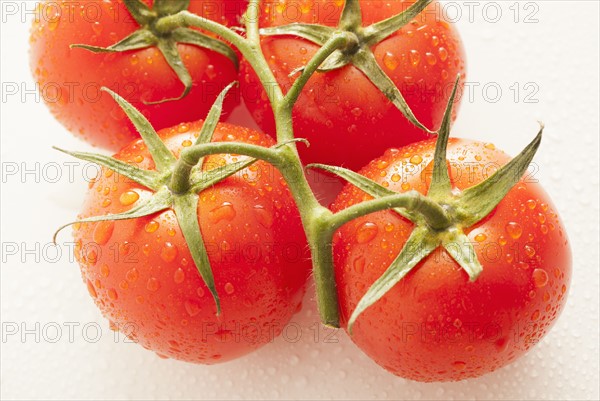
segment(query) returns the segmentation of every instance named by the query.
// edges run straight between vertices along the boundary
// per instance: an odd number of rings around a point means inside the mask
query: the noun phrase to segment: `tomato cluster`
[[[459,106],[454,96],[465,76],[465,54],[456,28],[436,12],[435,1],[323,0],[253,2],[247,13],[245,34],[223,28],[242,25],[246,0],[129,0],[77,1],[42,2],[31,32],[31,68],[50,110],[65,127],[94,145],[118,152],[112,157],[72,153],[77,157],[104,165],[102,172],[92,184],[75,229],[76,257],[89,293],[113,326],[161,356],[208,364],[234,359],[272,341],[300,308],[312,260],[317,289],[323,322],[344,327],[358,346],[384,368],[397,375],[419,381],[459,380],[488,373],[518,358],[545,335],[564,307],[571,274],[571,256],[565,230],[550,199],[537,183],[521,176],[540,141],[513,160],[490,144],[446,138]],[[308,187],[301,162],[342,166],[349,170],[320,166],[350,181],[327,210]],[[216,122],[221,111],[230,112],[240,98],[264,133],[240,126]],[[238,79],[237,96],[226,96],[223,88]],[[316,66],[311,64],[332,42],[336,45]],[[382,196],[390,201],[385,207],[373,204]],[[289,100],[299,81],[301,90]],[[306,138],[310,146],[295,143]]]

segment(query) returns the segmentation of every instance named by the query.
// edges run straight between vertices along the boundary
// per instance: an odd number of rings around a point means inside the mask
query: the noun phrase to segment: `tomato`
[[[308,139],[312,146],[300,150],[302,162],[339,165],[356,170],[390,147],[397,147],[427,138],[428,134],[413,125],[403,115],[369,79],[352,64],[324,73],[316,73],[310,79],[294,108],[294,128],[297,136]],[[465,57],[461,41],[454,26],[442,18],[439,4],[435,1],[415,20],[371,48],[377,63],[399,89],[417,118],[429,129],[438,129],[457,73],[465,76]],[[341,12],[341,4],[327,0],[304,1],[301,6],[295,2],[283,0],[275,3],[265,3],[260,19],[262,28],[300,22],[336,26]],[[288,89],[298,74],[288,76],[292,71],[305,65],[320,47],[307,40],[292,36],[263,37],[261,42],[263,51],[279,84]],[[259,126],[272,136],[275,132],[274,118],[264,91],[256,75],[246,61],[242,61],[240,71],[241,90],[245,102]],[[360,0],[364,27],[404,11],[411,2],[401,1]]]
[[[177,44],[178,52],[193,81],[193,87],[187,95],[179,100],[153,104],[144,103],[179,97],[184,90],[184,86],[156,47],[113,53],[94,53],[81,48],[68,48],[72,44],[82,44],[107,47],[130,35],[139,28],[122,1],[68,1],[62,0],[41,2],[31,33],[30,65],[44,100],[56,118],[72,132],[96,146],[117,150],[139,136],[125,115],[106,92],[100,92],[101,87],[106,86],[122,95],[147,117],[156,129],[166,128],[181,122],[204,118],[221,89],[236,79],[237,71],[232,61],[222,54],[193,45]],[[221,14],[223,2],[195,1],[190,2],[189,10],[227,24],[227,18]],[[226,102],[226,110],[232,109],[235,104],[231,95]]]
[[[440,246],[424,259],[405,277],[358,318],[353,328],[352,340],[377,363],[394,374],[417,381],[436,381],[459,380],[478,376],[495,370],[519,358],[546,334],[564,307],[571,274],[571,255],[565,230],[552,202],[533,176],[527,174],[508,193],[492,212],[477,224],[465,230],[484,269],[475,282],[470,282],[467,274]],[[367,289],[378,279],[396,257],[413,229],[413,224],[391,210],[368,215],[345,225],[336,233],[334,247],[336,279],[342,317],[346,322]],[[391,149],[361,170],[361,174],[396,192],[405,192],[412,189],[425,193],[430,184],[435,141],[427,140],[398,149]],[[477,184],[509,160],[507,155],[488,144],[461,139],[450,139],[447,156],[453,188],[458,191]],[[346,186],[332,205],[334,212],[370,198],[354,186]]]
[[[221,305],[221,314],[217,317],[215,302],[199,274],[172,209],[135,219],[78,224],[75,229],[76,257],[80,264],[83,280],[97,305],[113,327],[162,356],[193,362],[210,364],[236,358],[272,341],[300,307],[310,266],[305,237],[295,204],[281,176],[270,164],[260,161],[200,193],[197,213]],[[150,190],[108,169],[104,170],[91,185],[80,217],[96,216],[127,211],[152,194]],[[222,123],[217,125],[212,141],[239,141],[269,147],[274,143],[268,136],[248,129]],[[195,140],[203,123],[197,122],[178,126],[158,132],[168,147],[176,155]],[[155,168],[147,149],[140,138],[124,148],[114,157],[148,170]],[[236,161],[237,157],[228,154],[207,157],[203,165],[204,170]]]

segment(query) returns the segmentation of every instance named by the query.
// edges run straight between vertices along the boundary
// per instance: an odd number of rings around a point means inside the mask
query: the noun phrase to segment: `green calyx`
[[[436,144],[432,179],[427,195],[423,195],[415,191],[404,193],[396,193],[359,174],[343,168],[323,165],[310,165],[309,167],[322,169],[339,176],[375,198],[347,208],[333,215],[332,224],[336,229],[351,220],[377,211],[391,209],[415,224],[415,228],[407,240],[402,250],[383,274],[367,291],[353,312],[348,322],[348,329],[350,333],[357,318],[369,307],[380,299],[421,261],[438,247],[443,247],[468,275],[471,282],[475,281],[483,269],[477,257],[473,246],[464,231],[487,216],[522,177],[540,145],[543,127],[531,143],[525,147],[521,153],[484,181],[459,193],[454,192],[450,181],[446,159],[446,150],[449,137],[451,112],[458,84],[458,77],[454,89],[447,106]]]
[[[260,34],[265,36],[282,35],[290,35],[297,36],[323,47],[336,35],[345,34],[349,39],[339,44],[338,48],[320,63],[317,71],[325,72],[341,68],[349,64],[359,69],[403,114],[409,121],[419,128],[431,134],[435,133],[420,122],[409,107],[400,91],[377,63],[370,47],[380,42],[405,26],[427,7],[433,0],[419,0],[400,14],[368,26],[363,26],[359,0],[346,0],[337,28],[316,24],[298,23],[261,29]]]
[[[186,96],[193,86],[192,78],[182,60],[177,47],[178,43],[193,45],[214,51],[227,57],[238,67],[238,59],[236,54],[230,46],[219,40],[182,25],[172,24],[159,24],[161,20],[185,10],[189,7],[190,0],[155,0],[152,9],[140,0],[123,0],[133,19],[140,25],[139,29],[111,46],[105,47],[100,47],[81,44],[72,44],[70,48],[82,48],[96,53],[109,52],[122,52],[155,47],[159,50],[184,87],[182,94],[176,98],[145,101],[146,104],[159,104],[167,101],[178,100]]]
[[[111,95],[131,120],[143,139],[156,166],[156,170],[144,170],[114,158],[96,154],[58,150],[80,159],[92,162],[112,170],[153,191],[153,195],[146,199],[140,199],[132,209],[122,213],[91,217],[69,223],[59,228],[54,235],[54,241],[61,230],[73,224],[139,218],[170,209],[174,212],[200,275],[214,297],[218,315],[220,311],[220,303],[208,257],[198,222],[197,212],[199,193],[249,166],[258,160],[254,156],[277,162],[276,148],[264,148],[259,146],[232,142],[210,142],[220,117],[225,96],[235,82],[225,88],[217,98],[205,120],[198,138],[194,145],[181,152],[182,156],[178,160],[166,146],[145,117],[123,98],[106,88],[102,89]],[[202,171],[203,157],[212,154],[224,154],[229,153],[250,156],[245,160],[228,164],[206,171]],[[190,164],[189,154],[196,155],[194,163]]]

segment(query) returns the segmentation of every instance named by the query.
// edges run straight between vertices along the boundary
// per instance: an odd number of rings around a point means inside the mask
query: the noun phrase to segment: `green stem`
[[[348,42],[356,39],[356,36],[348,32],[336,32],[315,54],[303,69],[301,74],[295,81],[290,89],[287,93],[284,100],[284,106],[287,107],[292,108],[302,90],[312,75],[325,60],[330,55],[339,48],[347,46]]]
[[[260,47],[259,23],[260,9],[259,11],[260,0],[250,0],[247,8],[244,15],[246,30],[247,39],[252,43]],[[253,11],[252,16],[248,13]]]
[[[191,188],[190,175],[193,167],[197,165],[200,159],[206,156],[214,154],[236,154],[248,156],[266,161],[277,167],[282,161],[281,157],[278,155],[278,151],[273,149],[239,142],[213,142],[204,144],[192,146],[182,151],[180,157],[175,166],[169,187],[173,193],[180,194],[186,193]]]
[[[451,221],[444,209],[437,203],[416,191],[413,190],[408,192],[385,196],[356,204],[349,207],[331,216],[330,221],[330,225],[334,231],[346,223],[359,217],[375,212],[399,207],[406,208],[413,212],[422,216],[428,226],[435,230],[443,230],[451,225]]]

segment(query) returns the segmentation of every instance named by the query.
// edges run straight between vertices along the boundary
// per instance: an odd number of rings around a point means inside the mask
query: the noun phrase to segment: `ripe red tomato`
[[[197,212],[200,227],[207,250],[221,304],[221,314],[216,317],[216,306],[209,290],[201,279],[172,210],[137,219],[78,224],[75,231],[76,257],[80,264],[84,282],[97,305],[113,326],[160,355],[198,363],[215,363],[236,358],[269,342],[278,335],[294,313],[299,310],[310,268],[305,237],[295,204],[280,174],[268,163],[258,162],[200,193]],[[147,198],[152,191],[105,168],[102,174],[91,185],[80,217],[85,217],[124,212],[135,206],[137,200]],[[274,143],[268,136],[248,129],[222,123],[217,125],[213,141],[239,141],[269,147]],[[190,146],[201,129],[202,122],[180,125],[158,133],[176,156],[185,146]],[[146,169],[153,169],[154,165],[145,145],[139,139],[121,150],[115,157]],[[237,157],[229,155],[208,156],[203,165],[205,170],[236,161]]]
[[[31,30],[30,65],[44,100],[56,118],[72,132],[93,144],[113,150],[117,150],[139,136],[125,115],[108,94],[99,90],[105,86],[117,92],[131,103],[147,117],[156,129],[167,128],[180,122],[204,118],[220,91],[237,77],[235,65],[224,55],[192,45],[178,44],[177,48],[184,64],[191,75],[193,86],[190,92],[180,100],[153,104],[143,103],[178,97],[182,94],[184,86],[156,47],[117,53],[95,53],[79,48],[69,49],[70,44],[83,44],[104,47],[110,46],[137,30],[140,26],[132,17],[122,1],[71,1],[62,0],[42,2]],[[195,0],[190,3],[189,10],[225,24],[228,19],[222,14],[224,5],[221,0],[209,2]],[[225,109],[230,110],[236,103],[231,95],[225,103]]]
[[[294,126],[297,136],[308,139],[312,146],[299,150],[303,163],[316,162],[343,166],[352,169],[358,169],[390,147],[397,147],[427,138],[428,134],[411,124],[394,105],[355,67],[348,65],[339,69],[325,73],[317,73],[312,76],[294,107]],[[371,48],[378,64],[400,90],[417,118],[429,129],[438,129],[457,73],[465,76],[465,57],[461,41],[455,27],[443,19],[438,3],[434,2],[415,20]],[[279,26],[295,22],[314,23],[330,26],[337,26],[343,3],[326,0],[313,0],[300,4],[283,0],[276,3],[265,3],[261,16],[261,27]],[[304,39],[290,36],[273,36],[262,38],[262,49],[278,82],[285,88],[289,88],[297,76],[288,76],[292,71],[305,65],[318,50],[318,46]],[[275,132],[274,118],[269,103],[256,75],[246,61],[242,61],[240,71],[241,89],[245,103],[260,127],[272,136]],[[406,9],[411,1],[360,0],[364,26],[386,19]]]
[[[495,370],[520,357],[546,334],[564,307],[571,274],[571,254],[564,228],[550,199],[532,176],[522,178],[486,218],[465,230],[484,269],[475,282],[470,282],[467,275],[442,247],[437,249],[422,261],[381,299],[365,311],[357,320],[353,328],[352,340],[376,362],[394,374],[417,381],[437,381],[458,380],[478,376]],[[334,245],[338,290],[342,317],[347,320],[366,291],[398,255],[413,228],[413,224],[390,210],[369,215],[345,225],[337,232]],[[361,170],[361,174],[397,192],[405,192],[412,189],[425,193],[430,184],[435,141],[428,140],[397,149],[391,149]],[[457,191],[478,183],[508,161],[508,157],[491,145],[460,139],[449,139],[448,154],[452,184]],[[346,186],[331,208],[337,211],[370,198],[354,186]]]

